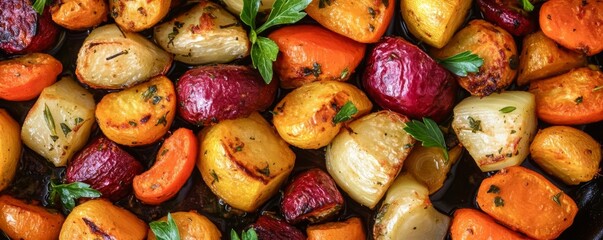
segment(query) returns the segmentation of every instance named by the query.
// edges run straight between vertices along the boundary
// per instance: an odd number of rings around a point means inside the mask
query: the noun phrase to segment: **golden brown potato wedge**
[[[163,76],[153,78],[149,81],[124,90],[120,92],[111,93],[104,96],[98,104],[96,111],[96,116],[100,128],[107,137],[116,143],[128,146],[137,146],[150,144],[160,139],[169,129],[175,117],[176,111],[176,96],[173,83],[167,78]]]
[[[12,197],[8,195],[2,195],[0,198],[0,229],[12,239],[51,240],[57,239],[62,225],[65,219],[62,214],[55,211],[50,211],[40,206],[29,204],[21,200]]]
[[[16,172],[22,148],[20,134],[20,125],[10,116],[6,110],[0,108],[0,184],[0,191],[4,190],[10,184],[14,177]]]
[[[179,212],[171,213],[171,215],[178,228],[180,239],[187,240],[191,239],[200,240],[221,240],[221,233],[214,223],[213,223],[206,217],[196,212],[192,211],[190,212]],[[149,229],[147,240],[156,240],[155,234]],[[156,221],[167,221],[167,216],[161,218]]]
[[[96,26],[107,20],[108,10],[108,6],[105,0],[61,0],[56,4],[51,6],[50,11],[52,15],[52,20],[59,25],[70,30],[82,30]]]
[[[171,4],[171,0],[109,0],[110,5],[111,15],[115,20],[115,21],[124,31],[137,32],[150,28],[156,24],[168,13]]]
[[[517,80],[517,85],[525,85],[531,81],[555,76],[567,72],[571,69],[586,65],[587,60],[584,54],[571,51],[559,45],[541,32],[537,32],[526,36],[523,40],[523,47],[519,61],[519,72]]]

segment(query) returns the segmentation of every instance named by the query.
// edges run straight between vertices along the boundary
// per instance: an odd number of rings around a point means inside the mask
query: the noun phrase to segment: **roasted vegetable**
[[[55,44],[59,35],[59,29],[52,21],[48,9],[43,10],[42,15],[38,15],[34,10],[30,1],[22,0],[6,0],[0,2],[0,8],[2,11],[0,14],[0,34],[2,38],[0,41],[0,49],[10,54],[20,54],[40,52],[48,49]]]
[[[49,240],[58,239],[60,230],[65,218],[59,213],[55,211],[51,211],[40,206],[29,204],[21,200],[16,199],[8,195],[0,195],[0,228],[10,239],[39,240]]]
[[[571,127],[563,126],[552,126],[539,131],[534,140],[530,146],[531,159],[535,162],[547,172],[552,175],[559,178],[567,184],[574,185],[592,180],[599,171],[599,166],[601,159],[601,145],[588,134],[580,130]]]
[[[500,222],[513,230],[517,230],[532,238],[539,239],[553,239],[557,237],[572,224],[578,210],[574,201],[562,191],[539,174],[522,166],[514,166],[500,171],[495,175],[482,181],[477,194],[477,203],[482,210]]]
[[[5,109],[0,108],[0,149],[3,149],[0,153],[0,191],[6,189],[12,181],[15,175],[21,154],[22,148],[20,134],[20,126],[9,114]]]
[[[41,53],[34,53],[8,60],[0,61],[0,86],[0,99],[12,101],[24,101],[34,99],[41,93],[44,88],[53,84],[62,70],[62,63],[50,55]]]
[[[439,190],[443,185],[453,164],[461,157],[463,149],[460,145],[458,145],[448,151],[448,159],[445,158],[441,149],[434,147],[424,147],[419,144],[414,146],[410,154],[405,160],[403,166],[403,170],[414,177],[418,181],[424,184],[429,190],[429,194],[432,194]]]
[[[370,208],[374,208],[399,173],[405,160],[412,148],[415,141],[407,132],[403,130],[409,120],[405,116],[389,111],[380,111],[363,117],[349,124],[336,136],[327,148],[325,155],[327,169],[337,184],[353,199],[359,203]]]
[[[105,95],[98,104],[95,113],[100,128],[107,137],[116,143],[129,146],[137,146],[150,144],[160,139],[169,129],[176,115],[176,94],[173,83],[167,78],[163,76],[158,76],[149,81],[121,91]]]
[[[477,0],[478,5],[485,19],[496,24],[514,36],[524,36],[534,31],[537,26],[535,19],[521,6],[522,1],[512,0]]]
[[[147,204],[159,204],[173,197],[182,187],[186,182],[194,169],[197,157],[198,147],[197,138],[190,129],[180,128],[164,141],[157,154],[155,163],[149,170],[133,178],[133,187],[136,198]]]
[[[242,10],[243,10],[243,4],[244,0],[222,0],[221,2],[225,5],[228,10],[236,15],[240,15]],[[275,0],[261,0],[260,3],[259,8],[259,12],[265,15],[267,15],[270,11]]]
[[[586,65],[586,58],[583,54],[571,51],[560,46],[541,32],[537,32],[526,36],[523,40],[523,46],[520,58],[519,59],[519,74],[516,82],[520,85],[524,85],[534,80],[552,77],[567,72],[572,69]]]
[[[131,32],[138,32],[150,28],[156,24],[168,13],[171,4],[171,0],[112,0],[109,1],[111,14],[115,21],[123,30]]]
[[[66,169],[65,176],[66,183],[77,182],[83,182],[89,184],[92,188],[101,192],[103,197],[112,200],[117,200],[123,197],[130,192],[133,178],[144,170],[139,162],[113,142],[103,137],[101,137],[94,140],[75,156],[73,160]]]
[[[374,47],[368,59],[363,78],[363,85],[370,97],[381,107],[395,111],[413,118],[429,117],[439,121],[444,120],[449,114],[454,104],[457,85],[455,80],[450,73],[440,66],[419,48],[399,37],[386,37]]]
[[[277,87],[277,82],[266,85],[262,80],[260,75],[250,67],[230,65],[211,65],[194,68],[184,73],[180,78],[176,85],[178,97],[178,112],[180,116],[188,122],[200,125],[210,125],[222,120],[239,118],[248,116],[253,112],[266,109],[274,100]]]
[[[273,130],[267,121],[257,113],[253,113],[249,117],[223,121],[213,126],[204,128],[200,134],[201,143],[199,151],[200,155],[197,164],[204,181],[216,195],[223,199],[226,203],[235,208],[250,212],[254,211],[276,193],[281,185],[287,178],[293,168],[295,160],[295,155],[288,146]]]
[[[331,177],[325,172],[317,168],[303,172],[295,177],[293,181],[287,186],[283,194],[281,205],[281,211],[287,222],[295,224],[295,223],[306,220],[312,223],[318,223],[333,216],[339,212],[344,204],[344,200],[335,183]]]
[[[274,67],[280,81],[280,86],[284,88],[295,88],[309,82],[326,80],[347,81],[361,61],[364,55],[366,46],[362,44],[332,32],[322,27],[313,25],[295,25],[281,28],[271,33],[268,37],[274,41],[278,45],[280,52]]]
[[[165,73],[170,68],[172,61],[172,56],[167,53],[142,36],[135,33],[124,32],[114,24],[109,24],[95,29],[88,35],[78,53],[76,65],[76,73],[78,78],[81,82],[94,88],[109,89],[122,89],[137,84],[150,78]]]
[[[494,94],[481,98],[473,96],[462,100],[454,109],[454,114],[452,126],[460,142],[468,151],[480,169],[484,172],[498,170],[510,166],[521,164],[529,153],[529,145],[536,132],[537,124],[534,95],[524,91],[509,91],[498,94]]]
[[[177,226],[180,237],[180,239],[186,240],[190,239],[199,240],[221,240],[221,235],[220,231],[215,224],[211,222],[208,218],[194,211],[188,212],[179,212],[171,213],[172,218]],[[157,239],[154,233],[149,229],[147,240],[155,240]],[[163,217],[158,221],[166,221],[168,217]]]
[[[361,219],[357,217],[353,217],[341,222],[332,222],[326,223],[319,225],[309,226],[306,231],[308,236],[307,240],[366,240],[366,234]]]
[[[445,46],[455,32],[463,24],[471,6],[472,0],[452,0],[442,1],[432,0],[428,1],[414,0],[400,0],[400,7],[403,18],[409,31],[420,40],[434,47],[439,48]]]
[[[377,42],[385,32],[394,14],[395,2],[390,0],[375,1],[369,0],[348,1],[314,0],[305,10],[310,16],[323,26],[332,31],[345,36],[362,43],[370,43]]]
[[[306,239],[302,232],[296,228],[279,219],[275,217],[270,214],[264,214],[259,217],[255,223],[250,226],[252,227],[248,231],[252,229],[257,233],[258,239],[285,240],[302,240]]]
[[[24,144],[37,153],[45,158],[56,166],[65,166],[72,156],[84,146],[91,133],[92,127],[95,121],[94,116],[95,103],[92,95],[70,78],[66,77],[54,84],[44,89],[26,117],[21,132],[21,137]]]
[[[568,73],[551,78],[534,82],[530,86],[529,91],[535,95],[536,99],[536,112],[539,119],[552,124],[565,125],[573,125],[593,123],[603,120],[603,81],[603,72],[590,69],[591,68],[580,68],[572,70]]]
[[[351,109],[356,109],[356,113],[349,112],[346,115],[347,119],[361,116],[369,112],[373,105],[363,92],[354,86],[350,84],[334,81],[323,81],[305,84],[289,93],[278,103],[273,111],[273,123],[280,136],[288,143],[300,148],[307,149],[316,149],[327,145],[337,134],[341,127],[342,119],[334,119],[348,101]]]
[[[225,63],[230,62],[236,59],[246,57],[249,53],[249,40],[247,36],[247,32],[243,29],[238,20],[219,5],[208,1],[202,1],[189,10],[176,17],[168,22],[158,25],[154,29],[154,37],[157,43],[168,52],[175,54],[175,60],[190,64]]]
[[[147,232],[147,225],[133,214],[126,210],[119,207],[115,206],[110,202],[104,199],[97,199],[88,201],[74,208],[72,212],[67,217],[61,229],[59,239],[63,240],[72,239],[88,240],[97,239],[145,239]]]
[[[504,240],[522,240],[526,238],[498,224],[489,216],[477,210],[465,208],[463,209],[459,209],[455,211],[450,230],[451,239],[455,240],[459,239],[466,240],[495,239]]]
[[[373,227],[373,236],[375,240],[379,240],[396,239],[401,236],[408,239],[443,239],[446,235],[451,218],[437,211],[430,202],[428,189],[417,181],[409,174],[401,174],[394,182],[388,190],[385,198],[375,217],[375,223]]]
[[[469,51],[483,59],[483,65],[479,68],[479,72],[470,74],[465,77],[457,77],[459,84],[473,95],[482,97],[504,90],[511,84],[515,77],[518,64],[518,55],[515,42],[512,36],[503,29],[483,20],[471,20],[468,25],[456,33],[446,46],[440,49],[431,49],[432,56],[438,59],[444,59],[466,51]]]
[[[551,0],[544,3],[541,8],[539,18],[540,26],[545,35],[552,39],[563,46],[572,50],[580,51],[590,56],[595,55],[603,50],[603,27],[600,26],[603,21],[603,2],[598,0]]]
[[[102,0],[62,0],[57,2],[58,3],[50,7],[50,11],[52,15],[52,20],[59,25],[70,30],[81,30],[94,27],[106,21],[107,21],[108,7],[106,1]]]

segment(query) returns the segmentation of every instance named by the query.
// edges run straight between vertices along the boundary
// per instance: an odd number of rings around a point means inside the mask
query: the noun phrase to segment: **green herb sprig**
[[[167,221],[154,221],[150,223],[149,222],[149,226],[152,231],[155,235],[158,240],[180,240],[180,236],[179,231],[175,222],[171,215],[172,214],[168,212],[167,217]]]
[[[532,3],[528,0],[522,0],[522,5],[524,10],[530,12],[534,10],[534,7]]]
[[[35,11],[39,14],[42,15],[43,13],[43,11],[46,5],[51,5],[49,4],[53,1],[51,0],[35,0],[35,1],[32,6],[34,10]]]
[[[453,73],[458,76],[462,77],[466,77],[470,73],[475,73],[479,71],[479,67],[483,65],[484,61],[479,55],[474,54],[470,51],[467,51],[460,53],[445,59],[436,60],[439,64]]]
[[[51,203],[55,203],[58,196],[64,208],[70,211],[75,207],[75,200],[85,197],[86,198],[97,198],[101,196],[100,192],[90,187],[90,185],[85,183],[79,182],[75,182],[67,184],[56,184],[51,181],[50,192],[49,198]]]
[[[251,228],[246,231],[244,230],[242,231],[240,237],[233,228],[232,230],[231,228],[230,236],[231,234],[231,240],[256,240],[258,239],[258,235],[257,234],[253,228]]]
[[[505,107],[500,109],[499,111],[502,113],[510,113],[514,111],[515,109],[516,111],[516,107],[514,106],[507,106]]]
[[[240,17],[243,23],[250,27],[249,38],[252,45],[250,54],[254,68],[258,69],[264,81],[268,84],[272,81],[273,75],[273,63],[276,59],[279,51],[278,45],[269,38],[257,36],[269,28],[278,25],[295,23],[307,15],[303,11],[313,0],[276,0],[268,17],[266,22],[262,25],[256,28],[256,18],[260,4],[260,0],[243,0],[243,8]]]
[[[448,153],[443,134],[435,121],[424,117],[423,122],[416,120],[412,120],[411,122],[407,122],[404,130],[417,140],[422,142],[422,146],[427,147],[436,147],[442,149],[446,160],[450,159],[449,158]]]
[[[352,116],[358,112],[358,110],[354,104],[350,101],[347,101],[336,114],[333,119],[333,123],[336,124],[342,122],[344,122],[352,118]]]

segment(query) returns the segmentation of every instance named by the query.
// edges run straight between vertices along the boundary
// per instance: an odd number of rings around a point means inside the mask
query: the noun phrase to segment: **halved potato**
[[[243,1],[245,0],[221,0],[221,1],[226,7],[229,11],[239,16],[243,8]],[[261,0],[260,2],[259,13],[262,14],[269,14],[270,10],[271,10],[275,0]]]
[[[3,149],[0,152],[0,191],[1,191],[8,187],[15,175],[19,161],[22,148],[20,134],[20,126],[8,113],[5,109],[0,109],[0,149]]]
[[[248,117],[222,121],[215,125],[204,128],[200,134],[200,155],[197,164],[204,181],[216,195],[223,199],[226,203],[235,208],[250,212],[254,211],[274,195],[293,169],[295,161],[295,155],[288,146],[274,131],[268,122],[256,112]]]
[[[52,15],[52,20],[59,25],[70,30],[81,30],[96,26],[107,20],[108,10],[108,5],[105,0],[62,0],[49,8]]]
[[[84,147],[90,134],[95,120],[94,116],[95,102],[92,95],[77,83],[70,78],[66,77],[54,84],[44,89],[26,117],[21,132],[21,137],[24,144],[37,153],[45,158],[57,167],[65,166],[75,153]]]
[[[159,25],[154,28],[154,37],[156,41],[162,48],[171,53],[175,54],[175,60],[189,64],[226,63],[247,56],[249,52],[250,45],[247,34],[238,20],[220,6],[214,3],[207,1],[201,1],[201,2],[182,14],[168,22]]]
[[[172,62],[172,56],[139,34],[121,31],[115,24],[109,24],[95,29],[88,35],[79,51],[76,66],[76,74],[78,79],[83,83],[88,85],[93,88],[110,89],[121,89],[126,88],[147,80],[152,77],[166,73],[170,67]]]
[[[119,26],[126,31],[135,32],[141,31],[150,28],[160,21],[168,12],[171,4],[171,0],[109,0],[110,5],[111,15]]]
[[[221,233],[217,226],[213,223],[206,217],[194,211],[188,212],[180,212],[170,213],[179,231],[180,239],[187,240],[221,240]],[[147,240],[155,240],[157,239],[154,233],[149,229]],[[166,216],[159,219],[158,221],[167,221],[167,216]]]
[[[160,139],[169,129],[175,117],[176,111],[176,95],[173,83],[167,78],[163,76],[153,78],[149,81],[124,90],[120,92],[111,93],[104,96],[98,104],[96,111],[96,116],[99,126],[104,134],[110,139],[116,143],[128,146],[138,146],[152,143]]]

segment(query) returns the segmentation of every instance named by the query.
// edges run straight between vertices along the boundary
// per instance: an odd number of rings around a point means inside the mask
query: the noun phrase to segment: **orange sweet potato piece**
[[[342,222],[331,222],[313,226],[309,226],[306,231],[308,236],[307,240],[365,240],[366,236],[362,222],[359,217],[354,217]]]
[[[493,239],[504,240],[516,240],[527,239],[519,234],[508,229],[496,223],[491,217],[486,214],[474,209],[459,209],[455,211],[453,220],[450,229],[450,233],[452,240],[460,239],[467,240]]]
[[[0,99],[12,101],[27,101],[35,98],[41,93],[44,88],[53,84],[62,70],[62,63],[50,55],[41,53],[34,53],[12,59],[0,62],[0,94]]]
[[[29,204],[20,200],[7,195],[2,195],[0,198],[0,229],[12,239],[23,239],[50,240],[58,238],[60,230],[65,218],[59,212],[52,212],[40,206]]]

